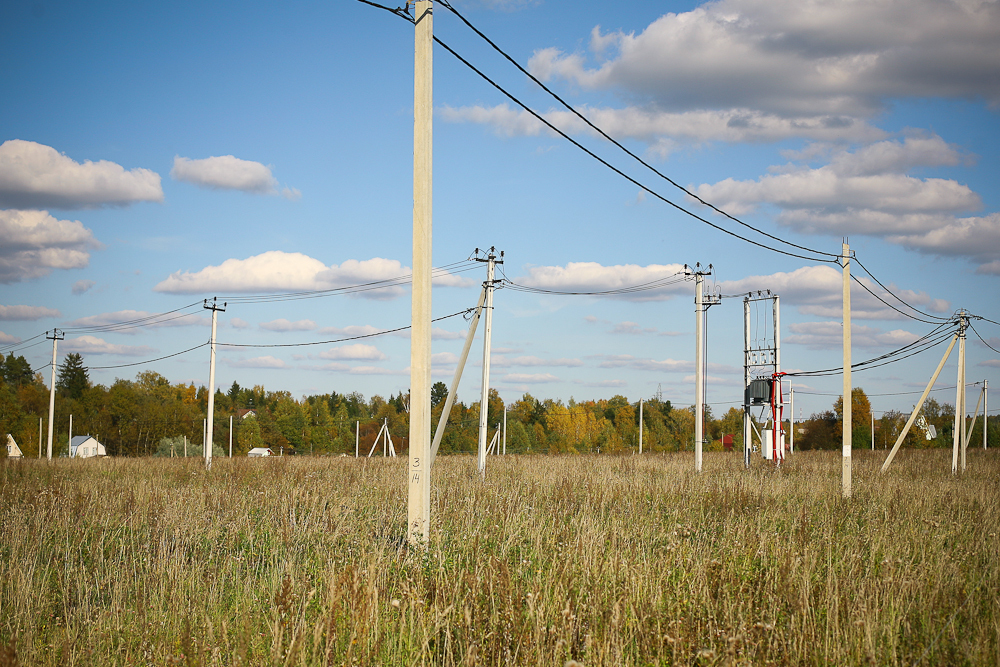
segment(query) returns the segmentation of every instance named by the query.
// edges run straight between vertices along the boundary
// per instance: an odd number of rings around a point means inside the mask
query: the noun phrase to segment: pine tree
[[[83,364],[81,355],[77,353],[70,353],[65,357],[64,362],[59,371],[56,387],[70,397],[76,399],[81,398],[84,391],[90,386],[88,370]]]

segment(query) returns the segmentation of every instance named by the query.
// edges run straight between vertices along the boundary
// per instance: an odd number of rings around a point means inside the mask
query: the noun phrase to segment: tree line
[[[231,441],[235,456],[261,446],[284,452],[315,455],[368,453],[384,423],[388,428],[397,452],[407,451],[409,394],[365,397],[359,393],[329,393],[296,398],[286,391],[271,391],[262,386],[242,387],[234,381],[228,391],[216,390],[213,447],[216,456],[227,453]],[[68,354],[59,369],[56,385],[54,456],[64,455],[69,449],[69,419],[72,414],[74,435],[94,435],[113,456],[178,456],[202,454],[208,395],[206,388],[184,383],[172,384],[156,371],[140,371],[133,380],[117,379],[109,386],[92,383],[80,354]],[[637,450],[639,443],[639,403],[617,394],[609,399],[582,401],[540,400],[527,393],[505,406],[496,390],[489,390],[487,421],[490,438],[502,424],[506,407],[506,448],[511,453],[619,453]],[[9,354],[0,365],[0,435],[11,432],[26,456],[33,456],[40,432],[39,418],[47,419],[49,392],[40,373],[34,372],[24,358]],[[652,398],[642,400],[643,448],[648,451],[674,451],[694,449],[694,406],[676,409],[667,401]],[[480,403],[455,400],[439,451],[444,454],[476,452]],[[835,449],[841,446],[840,423],[843,402],[838,398],[831,410],[816,414],[796,425],[796,449]],[[732,434],[736,452],[742,450],[742,410],[734,406],[718,419],[707,406],[705,416],[706,450],[721,450],[723,435]],[[923,410],[927,423],[936,426],[936,438],[928,441],[918,428],[908,436],[907,446],[949,446],[954,408],[930,399]],[[863,389],[855,389],[852,397],[853,437],[855,447],[869,447],[871,438],[870,405]],[[890,447],[908,415],[894,412],[876,419],[876,447]],[[432,424],[437,425],[447,394],[447,387],[439,381],[432,386]],[[990,422],[991,438],[998,424],[995,418]]]

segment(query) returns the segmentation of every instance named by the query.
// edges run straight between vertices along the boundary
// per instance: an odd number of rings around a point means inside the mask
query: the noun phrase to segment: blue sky
[[[68,329],[61,351],[79,351],[90,367],[142,363],[207,341],[207,310],[159,327],[87,333],[81,327],[169,311],[209,298],[341,287],[403,275],[411,264],[413,27],[390,14],[352,0],[319,3],[5,3],[0,10],[0,145],[0,344],[42,367],[52,350],[31,337],[54,327]],[[995,187],[1000,160],[1000,9],[997,2],[909,0],[872,2],[774,1],[564,3],[524,0],[454,0],[457,10],[582,113],[673,180],[744,221],[782,239],[836,255],[845,234],[862,263],[906,301],[943,318],[960,308],[1000,321],[1000,197]],[[697,261],[716,269],[710,281],[726,294],[769,288],[782,296],[782,366],[802,370],[840,366],[839,282],[836,265],[783,256],[726,236],[660,202],[538,124],[440,47],[435,47],[434,262],[437,267],[465,261],[477,246],[505,251],[504,273],[514,282],[543,289],[594,291],[655,280]],[[540,398],[665,397],[680,405],[693,404],[693,284],[686,282],[623,297],[557,296],[499,290],[495,298],[493,384],[507,400],[528,391]],[[388,335],[350,342],[290,348],[221,348],[216,382],[290,390],[294,396],[333,391],[388,395],[408,388],[408,337]],[[406,326],[410,315],[409,291],[398,288],[298,301],[232,303],[220,318],[219,341],[249,344],[305,343]],[[737,225],[706,210],[584,127],[439,5],[434,33],[521,100],[644,185],[730,230]],[[709,310],[709,398],[718,415],[741,398],[742,302],[734,297]],[[903,318],[855,288],[855,361],[877,356],[928,333],[934,325]],[[908,360],[855,375],[855,384],[874,394],[921,390],[944,350],[940,346]],[[149,368],[177,381],[208,382],[208,350],[149,364],[90,372],[92,380],[106,384]],[[484,266],[443,279],[433,293],[435,317],[474,306]],[[796,379],[796,414],[827,409],[840,389],[840,377]],[[456,317],[439,323],[433,375],[448,382],[466,325]],[[1000,356],[970,334],[967,379],[1000,381]],[[479,360],[469,366],[458,397],[469,402],[479,394]],[[874,397],[875,410],[908,409],[916,396]],[[980,320],[975,328],[1000,349],[1000,327]],[[954,385],[955,360],[950,361],[938,386]],[[954,402],[954,391],[940,391],[937,400]]]

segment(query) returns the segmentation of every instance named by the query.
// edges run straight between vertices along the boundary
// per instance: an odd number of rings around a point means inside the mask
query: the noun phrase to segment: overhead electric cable
[[[840,256],[790,242],[761,230],[735,217],[707,201],[670,178],[609,135],[528,71],[519,63],[470,22],[446,0],[437,1],[454,14],[468,27],[492,47],[498,53],[568,110],[601,136],[655,174],[700,203],[710,208],[721,215],[753,231],[773,240],[804,251],[835,258]]]
[[[88,366],[87,370],[95,370],[119,368],[143,365],[182,355],[195,350],[206,346],[210,344],[208,341],[182,351],[156,358],[132,363],[115,365],[101,366]]]
[[[273,348],[296,347],[319,345],[345,342],[379,336],[406,330],[411,328],[411,324],[406,326],[376,332],[338,339],[300,343],[276,344],[242,344],[217,342],[216,345],[222,347],[259,348]],[[440,321],[464,314],[475,310],[475,308],[461,310],[455,313],[430,320],[432,323]]]
[[[87,325],[73,327],[71,326],[60,329],[69,333],[86,333],[102,331],[109,331],[153,325],[163,321],[168,321],[186,316],[186,314],[179,315],[174,317],[163,320],[159,319],[168,315],[172,315],[201,305],[201,300],[163,313],[150,314],[128,320],[124,320],[120,322],[112,322],[103,324]]]
[[[940,321],[945,321],[949,319],[948,317],[937,316],[926,313],[909,304],[894,293],[873,275],[854,254],[853,258],[856,263],[864,270],[866,274],[895,299],[915,312],[925,317]]]
[[[551,130],[621,177],[677,210],[725,234],[766,250],[808,261],[818,262],[839,263],[837,255],[808,250],[816,254],[821,254],[830,258],[816,258],[776,248],[748,238],[714,223],[676,203],[622,171],[568,135],[517,98],[459,54],[446,43],[435,35],[434,41],[505,96]],[[383,9],[389,8],[363,0],[358,0]],[[404,15],[409,22],[413,22],[412,16]],[[389,9],[393,14],[401,15],[396,12]]]
[[[874,358],[853,364],[851,369],[865,370],[896,362],[918,353],[934,347],[955,334],[954,330],[940,331],[947,323],[943,324],[924,336],[906,345]],[[839,374],[843,371],[843,367],[832,368],[812,371],[789,372],[785,375],[800,377],[814,377]],[[912,348],[920,348],[915,352],[899,356]],[[884,360],[889,360],[884,363],[876,363]]]
[[[1000,354],[1000,350],[996,349],[986,341],[973,326],[970,320],[969,326],[980,340],[985,345],[990,349],[996,353]]]
[[[934,316],[928,316],[936,319],[930,320],[918,317],[903,311],[883,299],[862,282],[856,275],[852,274],[851,279],[876,299],[889,308],[906,317],[913,320],[928,324],[935,324],[939,321],[947,321],[950,319]]]

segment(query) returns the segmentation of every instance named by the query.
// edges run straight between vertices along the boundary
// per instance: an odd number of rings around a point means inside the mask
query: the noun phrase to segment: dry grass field
[[[490,458],[485,482],[475,475],[472,457],[442,457],[435,468],[432,538],[426,550],[405,548],[404,460],[334,458],[218,459],[208,474],[197,459],[127,459],[2,462],[0,475],[0,665],[567,665],[912,665],[1000,665],[1000,539],[1000,456],[970,449],[967,473],[950,475],[950,451],[902,451],[887,476],[876,475],[884,454],[856,453],[853,499],[840,499],[840,453],[798,453],[779,471],[757,461],[745,471],[738,456],[708,453],[703,475],[693,474],[693,454]]]

